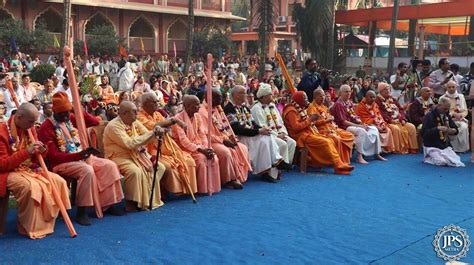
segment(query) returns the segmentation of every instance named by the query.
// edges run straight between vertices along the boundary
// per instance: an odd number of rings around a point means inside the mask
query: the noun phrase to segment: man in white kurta
[[[286,164],[283,166],[289,168],[292,163],[295,152],[296,145],[296,141],[289,137],[288,133],[280,114],[274,103],[272,101],[272,90],[270,84],[260,83],[257,93],[258,102],[251,108],[252,115],[257,125],[261,127],[266,127],[272,129],[272,134],[276,136],[275,139],[278,146],[280,154]]]
[[[244,87],[237,85],[232,89],[231,96],[231,102],[226,105],[224,109],[230,124],[233,130],[238,137],[240,142],[247,146],[249,151],[249,155],[254,174],[260,175],[263,180],[273,183],[275,183],[278,178],[279,173],[277,166],[283,161],[282,157],[279,153],[279,149],[274,136],[269,128],[258,126],[252,117],[250,109],[246,105],[245,100],[246,92]]]
[[[457,92],[457,83],[453,81],[449,81],[446,85],[447,92],[439,98],[447,98],[450,103],[450,108],[449,112],[455,123],[458,128],[458,134],[449,136],[450,143],[452,147],[455,152],[466,152],[470,149],[469,146],[469,132],[468,121],[466,118],[468,111],[466,101],[463,94]]]

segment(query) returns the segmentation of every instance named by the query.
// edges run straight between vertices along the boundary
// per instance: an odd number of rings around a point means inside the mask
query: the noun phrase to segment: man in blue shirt
[[[312,102],[313,98],[313,91],[319,87],[321,83],[321,79],[318,73],[317,72],[318,65],[315,59],[308,58],[305,62],[305,66],[306,70],[300,82],[297,87],[298,90],[303,91],[306,93],[309,102]]]

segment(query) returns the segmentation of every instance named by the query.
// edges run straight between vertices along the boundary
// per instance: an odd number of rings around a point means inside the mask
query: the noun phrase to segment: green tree
[[[280,0],[273,1],[271,0],[253,0],[254,5],[256,6],[251,8],[255,8],[255,12],[254,16],[258,29],[260,52],[260,60],[261,68],[259,72],[259,79],[262,80],[265,73],[264,68],[265,62],[267,58],[269,43],[272,33],[275,29],[275,20],[278,16],[278,12],[277,8],[280,4]]]
[[[219,56],[221,51],[230,51],[227,49],[232,49],[232,43],[228,35],[218,30],[213,30],[206,28],[199,32],[194,33],[193,48],[193,56],[204,57],[209,53],[212,53],[215,58]]]
[[[6,50],[8,50],[11,42],[12,38],[14,38],[19,51],[26,52],[40,51],[52,46],[53,44],[53,38],[46,29],[45,24],[39,21],[36,27],[36,29],[32,30],[28,29],[24,24],[22,20],[5,19],[7,20],[0,21],[0,45]]]
[[[97,55],[101,56],[108,55],[114,55],[118,54],[119,46],[125,40],[117,35],[113,27],[109,25],[101,25],[93,28],[88,36],[87,41],[87,46],[89,55]],[[77,40],[74,44],[75,50],[75,54],[84,54],[83,48],[83,42],[77,42]],[[81,45],[79,49],[79,44]]]
[[[296,23],[296,27],[298,34],[301,38],[301,44],[303,49],[310,51],[315,58],[324,66],[329,67],[333,59],[333,52],[325,52],[333,50],[324,44],[327,43],[329,39],[333,40],[334,18],[334,12],[336,4],[334,0],[305,0],[305,7],[299,4],[294,7],[293,17]]]

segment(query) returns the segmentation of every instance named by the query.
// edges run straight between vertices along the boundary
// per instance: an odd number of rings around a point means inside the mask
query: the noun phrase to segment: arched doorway
[[[168,27],[167,34],[167,49],[168,53],[174,53],[174,46],[176,46],[176,53],[184,53],[186,50],[186,42],[187,26],[185,22],[180,19],[178,19]]]
[[[39,27],[44,27],[49,33],[54,40],[54,44],[59,43],[59,40],[61,40],[62,29],[63,19],[62,15],[56,10],[50,7],[49,7],[37,15],[34,21],[33,25],[36,30]]]
[[[8,19],[14,19],[14,16],[7,10],[3,8],[0,8],[0,22],[1,22]]]
[[[139,16],[130,24],[129,31],[128,39],[129,43],[128,46],[132,52],[147,53],[155,53],[155,42],[156,44],[155,30],[152,24],[143,16]]]
[[[84,28],[84,34],[87,40],[87,36],[92,34],[93,32],[97,27],[108,26],[116,33],[117,32],[115,26],[111,20],[101,12],[97,12],[91,17],[86,21]]]

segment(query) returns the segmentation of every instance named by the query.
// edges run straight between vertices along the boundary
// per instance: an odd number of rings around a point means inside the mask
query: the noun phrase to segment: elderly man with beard
[[[258,102],[254,104],[251,110],[252,115],[254,118],[257,125],[261,127],[266,127],[271,129],[272,133],[276,136],[275,140],[278,145],[280,153],[284,161],[277,167],[280,169],[291,169],[291,166],[295,152],[297,142],[290,137],[279,112],[272,100],[272,89],[270,85],[263,83],[261,83],[257,92]]]
[[[279,153],[279,149],[274,136],[270,128],[258,126],[254,120],[250,110],[246,104],[246,88],[237,84],[231,91],[230,102],[225,106],[224,111],[234,132],[239,138],[240,142],[246,145],[249,151],[250,158],[253,171],[256,175],[260,175],[263,180],[272,183],[276,183],[279,175],[277,167],[283,160],[281,155]]]
[[[450,102],[448,98],[445,97],[440,99],[437,107],[427,114],[424,119],[422,129],[423,140],[424,162],[430,164],[438,166],[443,166],[464,167],[465,165],[461,161],[459,156],[454,151],[450,144],[449,137],[454,136],[458,133],[458,128],[449,113],[450,106]]]
[[[52,117],[45,120],[39,130],[39,139],[47,144],[49,151],[47,157],[51,167],[54,172],[68,178],[77,180],[76,203],[78,210],[75,218],[76,222],[82,225],[91,225],[90,221],[85,208],[94,206],[94,201],[97,201],[105,212],[110,214],[119,216],[124,214],[123,210],[113,206],[120,203],[123,198],[123,194],[120,180],[121,178],[118,168],[112,161],[92,156],[100,153],[95,148],[82,149],[76,125],[76,118],[71,112],[72,106],[66,93],[62,92],[57,92],[52,98],[52,109],[54,113]],[[96,118],[84,111],[84,119],[87,127],[97,126],[99,122]]]

